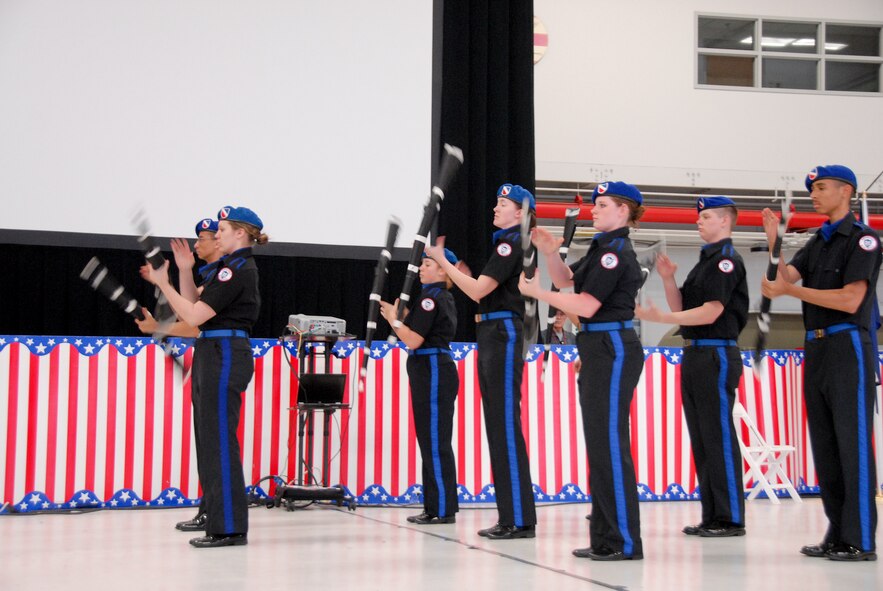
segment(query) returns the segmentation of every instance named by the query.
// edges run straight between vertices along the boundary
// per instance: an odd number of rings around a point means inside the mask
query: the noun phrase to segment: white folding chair
[[[770,445],[759,431],[754,421],[742,404],[736,400],[733,412],[733,416],[736,429],[739,435],[739,445],[748,468],[743,477],[743,485],[747,488],[749,482],[753,480],[754,484],[747,498],[751,500],[757,497],[761,491],[765,492],[768,498],[776,505],[780,502],[774,491],[781,490],[786,490],[792,499],[801,502],[800,497],[784,469],[784,464],[790,455],[795,451],[795,447],[790,445]],[[739,423],[744,423],[748,430],[747,441],[743,441],[742,430]]]

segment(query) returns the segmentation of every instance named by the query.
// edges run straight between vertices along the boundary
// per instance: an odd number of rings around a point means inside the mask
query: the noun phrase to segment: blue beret
[[[504,197],[513,201],[520,206],[522,206],[524,199],[528,199],[530,210],[535,211],[536,209],[536,201],[532,193],[519,185],[514,185],[507,183],[500,186],[497,192],[497,198]]]
[[[224,206],[218,213],[218,221],[227,221],[243,223],[255,226],[258,230],[262,230],[263,224],[260,218],[250,209],[243,207]]]
[[[857,180],[853,171],[846,166],[838,165],[829,165],[821,166],[821,165],[812,169],[807,175],[805,181],[805,185],[808,191],[812,192],[812,185],[814,181],[825,179],[832,179],[841,181],[850,185],[857,190]]]
[[[456,256],[452,251],[447,248],[444,248],[445,259],[452,264],[455,265],[459,262]],[[424,251],[423,256],[425,259],[427,256]]]
[[[216,233],[218,229],[218,222],[210,218],[206,218],[197,223],[195,227],[195,231],[197,238],[203,232],[209,232]]]
[[[633,185],[624,182],[613,181],[602,183],[596,186],[592,196],[592,201],[594,204],[598,196],[618,197],[630,200],[641,206],[643,200],[640,191]]]
[[[713,196],[711,197],[700,197],[696,203],[697,212],[701,212],[705,210],[724,207],[736,207],[735,202],[730,198],[723,196]]]

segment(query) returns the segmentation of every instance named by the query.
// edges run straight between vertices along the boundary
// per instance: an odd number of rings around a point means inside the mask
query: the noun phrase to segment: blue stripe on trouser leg
[[[732,522],[738,524],[742,523],[739,506],[738,492],[735,479],[735,468],[733,464],[731,432],[732,414],[729,408],[727,387],[728,365],[727,348],[718,346],[717,350],[720,362],[718,381],[718,386],[720,413],[720,422],[725,469],[727,478],[727,486],[731,518]]]
[[[431,372],[430,385],[430,423],[431,445],[431,453],[433,465],[433,472],[437,487],[439,492],[438,497],[438,516],[442,517],[447,516],[446,509],[446,490],[443,478],[441,464],[439,449],[439,435],[438,430],[439,424],[439,408],[438,410],[439,384],[438,355],[429,355]]]
[[[619,445],[619,433],[618,428],[620,388],[625,353],[621,337],[618,331],[609,332],[614,347],[615,355],[610,384],[610,415],[608,427],[608,434],[611,453],[611,459],[617,518],[617,523],[623,538],[623,554],[630,557],[633,553],[633,541],[629,531],[627,509],[623,484],[621,452]]]
[[[515,526],[522,527],[524,523],[520,491],[520,482],[518,460],[515,439],[514,408],[514,378],[513,373],[514,369],[513,358],[515,354],[516,334],[514,324],[510,318],[504,321],[508,336],[506,348],[505,387],[504,386],[506,436],[510,477],[510,483],[512,491]]]
[[[226,338],[218,339],[221,349],[222,357],[218,388],[218,407],[219,449],[221,473],[224,533],[235,533],[234,528],[231,488],[231,478],[228,427],[228,388],[231,369],[231,353],[230,340]]]
[[[861,531],[862,545],[862,550],[870,550],[872,546],[868,496],[867,492],[869,487],[869,476],[867,468],[868,460],[867,454],[868,436],[866,428],[866,410],[865,406],[866,392],[866,380],[864,362],[864,356],[858,331],[853,330],[849,333],[856,356],[858,376],[857,398],[858,448],[858,488],[859,522]]]

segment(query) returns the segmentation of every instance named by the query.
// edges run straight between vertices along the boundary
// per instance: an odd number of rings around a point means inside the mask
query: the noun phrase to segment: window
[[[697,15],[697,65],[696,82],[699,87],[739,87],[759,90],[874,94],[881,95],[881,70],[883,59],[880,24],[857,24],[736,16]]]

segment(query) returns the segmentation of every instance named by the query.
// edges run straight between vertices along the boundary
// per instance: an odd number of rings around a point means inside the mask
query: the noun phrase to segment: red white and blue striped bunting
[[[192,505],[201,495],[196,472],[189,382],[182,379],[192,360],[193,341],[170,339],[170,357],[149,338],[0,336],[0,439],[5,445],[0,456],[0,498],[19,511],[92,507],[171,506]],[[420,457],[413,428],[405,363],[407,352],[398,345],[375,342],[368,354],[372,357],[364,391],[359,393],[356,380],[363,343],[342,340],[334,346],[330,371],[350,376],[345,398],[352,408],[333,414],[329,482],[342,484],[360,503],[406,504],[422,502]],[[534,348],[525,366],[522,423],[528,447],[535,495],[539,502],[577,502],[588,499],[588,469],[573,364],[575,346],[554,346],[542,380],[541,347]],[[681,353],[679,348],[645,348],[645,367],[631,406],[632,449],[641,500],[676,500],[697,498],[695,469],[681,407],[679,380]],[[246,482],[256,483],[268,474],[295,480],[297,364],[295,344],[271,339],[251,339],[256,374],[244,395],[239,432]],[[738,397],[769,442],[794,445],[798,452],[788,460],[787,471],[801,492],[818,491],[802,400],[802,351],[770,351],[764,357],[763,381],[758,383],[743,353],[745,367]],[[494,493],[478,388],[475,344],[457,342],[451,346],[460,377],[453,437],[461,502],[493,502]],[[313,466],[321,466],[321,427],[313,440]]]

